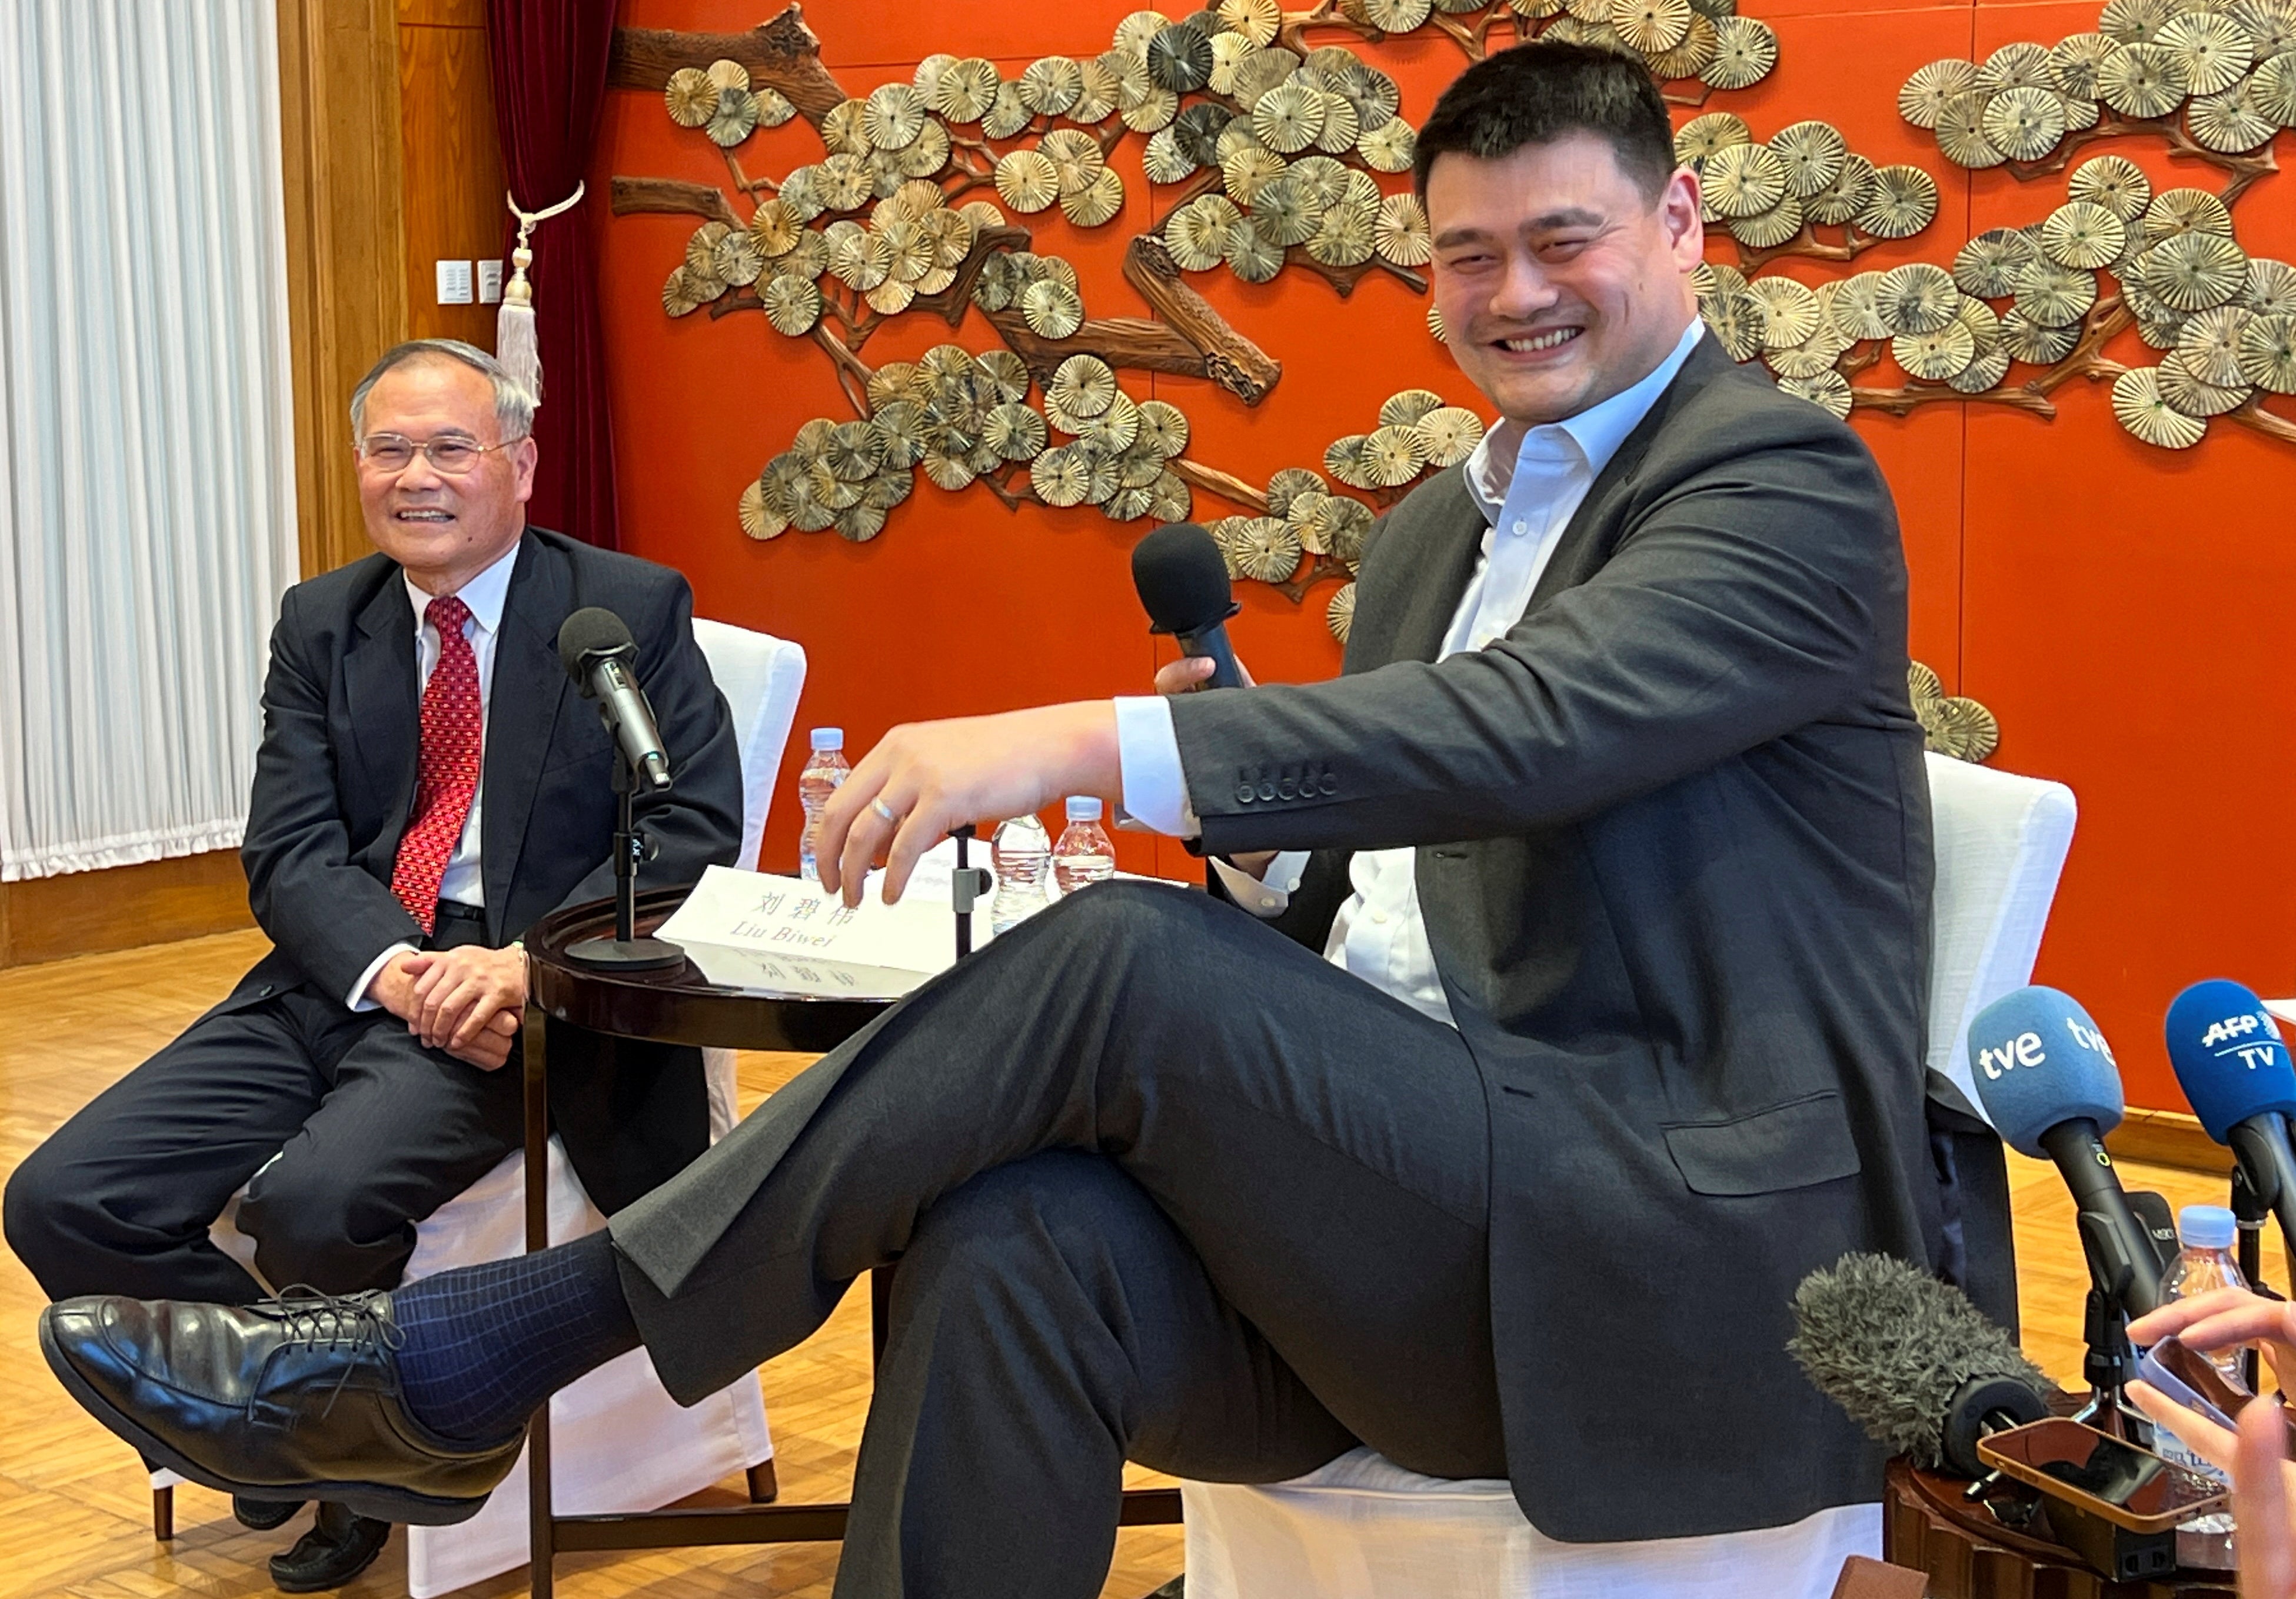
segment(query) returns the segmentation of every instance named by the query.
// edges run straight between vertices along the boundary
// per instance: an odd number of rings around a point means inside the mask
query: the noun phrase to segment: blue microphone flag
[[[2219,979],[2195,983],[2178,994],[2168,1011],[2165,1026],[2167,1047],[2177,1078],[2194,1111],[2213,1141],[2226,1144],[2231,1128],[2259,1113],[2276,1110],[2296,1117],[2296,1069],[2275,1021],[2255,993],[2239,983]]]
[[[2018,989],[1987,1006],[1972,1022],[1968,1041],[1970,1065],[1986,1113],[2005,1143],[2030,1158],[2049,1159],[2038,1139],[2051,1128],[2073,1119],[2088,1119],[2103,1133],[2119,1125],[2125,1103],[2116,1063],[2100,1029],[2079,1003],[2061,991],[2038,985]]]

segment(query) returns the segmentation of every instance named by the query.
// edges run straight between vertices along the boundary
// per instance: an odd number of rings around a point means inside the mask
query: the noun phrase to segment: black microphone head
[[[1235,611],[1226,564],[1214,538],[1199,525],[1184,522],[1160,526],[1138,541],[1132,553],[1132,570],[1136,590],[1155,631],[1182,635],[1203,632],[1226,620]]]
[[[2008,1333],[1978,1309],[1961,1291],[1906,1261],[1882,1255],[1852,1253],[1800,1283],[1792,1305],[1798,1330],[1786,1347],[1815,1385],[1841,1406],[1870,1439],[1929,1469],[1946,1465],[1974,1478],[1988,1470],[1975,1456],[1974,1445],[1986,1415],[2002,1411],[2019,1422],[2042,1419],[2053,1384],[2019,1349]]]
[[[625,652],[635,653],[635,641],[627,627],[619,616],[604,608],[588,607],[571,613],[562,626],[557,640],[557,649],[562,664],[571,678],[587,691],[586,662],[596,656]]]

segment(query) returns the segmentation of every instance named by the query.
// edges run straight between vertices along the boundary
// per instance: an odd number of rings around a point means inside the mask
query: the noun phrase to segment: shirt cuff
[[[379,1003],[369,996],[368,990],[386,965],[398,954],[417,952],[414,945],[402,941],[392,945],[384,949],[365,970],[345,999],[348,1008],[356,1013],[380,1009]]]
[[[1169,704],[1163,695],[1117,697],[1113,701],[1118,727],[1122,808],[1133,817],[1157,832],[1181,839],[1197,838],[1201,829],[1189,800]]]
[[[1299,889],[1310,854],[1306,850],[1279,852],[1269,863],[1263,877],[1257,879],[1223,859],[1214,857],[1210,862],[1235,904],[1264,920],[1280,916],[1288,907],[1290,896]]]

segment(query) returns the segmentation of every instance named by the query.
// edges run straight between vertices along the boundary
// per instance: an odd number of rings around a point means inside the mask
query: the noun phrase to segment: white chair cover
[[[1292,1482],[1268,1486],[1184,1483],[1188,1599],[1824,1599],[1849,1554],[1880,1554],[1881,1507],[1871,1504],[1836,1507],[1788,1527],[1709,1538],[1594,1546],[1556,1544],[1528,1524],[1504,1480],[1448,1481],[1420,1476],[1361,1448]],[[1977,1103],[1963,1054],[1968,1025],[1980,1009],[2028,981],[2071,835],[2076,806],[2067,787],[1928,756],[1937,862],[1928,1064],[1951,1078]]]
[[[718,621],[696,618],[693,627],[718,687],[733,709],[745,790],[743,842],[738,865],[754,868],[771,803],[781,758],[792,726],[807,671],[807,656],[800,644]]]
[[[583,1514],[653,1509],[768,1460],[774,1452],[758,1382],[749,1376],[689,1409],[678,1407],[660,1383],[644,1350],[636,1350],[584,1376],[552,1399],[554,1503],[561,1514]],[[695,635],[733,713],[745,790],[742,860],[754,862],[807,669],[804,651],[795,644],[709,619],[695,619]],[[455,1527],[407,1529],[410,1599],[429,1599],[524,1564],[529,1558],[525,1456],[477,1517]],[[419,1224],[408,1282],[451,1267],[509,1258],[525,1249],[522,1156],[512,1152],[484,1177]],[[554,1136],[548,1146],[549,1234],[553,1243],[567,1242],[603,1226]],[[713,1144],[737,1119],[734,1056],[731,1050],[703,1051]],[[237,1197],[210,1232],[217,1244],[253,1270],[253,1242],[235,1229]],[[180,1480],[160,1472],[152,1478],[155,1489]]]

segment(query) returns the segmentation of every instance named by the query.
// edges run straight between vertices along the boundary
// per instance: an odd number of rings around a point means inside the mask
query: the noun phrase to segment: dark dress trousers
[[[243,1300],[257,1285],[207,1240],[207,1226],[243,1183],[240,1227],[257,1242],[257,1266],[278,1287],[302,1281],[331,1292],[395,1284],[413,1249],[414,1224],[516,1148],[521,1123],[518,1057],[491,1074],[424,1046],[380,1008],[353,1013],[344,998],[377,955],[392,944],[505,946],[551,910],[611,894],[611,739],[556,658],[557,629],[575,609],[602,605],[627,621],[639,647],[639,673],[676,765],[673,791],[637,800],[638,822],[659,852],[641,868],[641,887],[684,882],[735,857],[741,836],[742,783],[730,717],[691,632],[691,589],[675,571],[534,529],[521,537],[496,637],[483,756],[480,844],[484,916],[443,915],[428,940],[389,886],[414,799],[421,733],[415,620],[400,568],[380,554],[292,587],[283,599],[264,693],[264,727],[242,850],[254,913],[275,948],[185,1033],[93,1102],[20,1166],[6,1188],[6,1236],[53,1298],[87,1292]],[[577,1172],[599,1206],[614,1210],[672,1175],[707,1146],[707,1098],[698,1051],[586,1040],[553,1053],[552,1114]]]
[[[901,1262],[839,1583],[840,1595],[1097,1592],[1127,1458],[1201,1480],[1281,1480],[1362,1441],[1432,1475],[1508,1475],[1530,1521],[1565,1541],[1633,1540],[1766,1528],[1879,1496],[1879,1456],[1785,1356],[1797,1281],[1852,1249],[1947,1264],[1953,1172],[1931,1152],[1922,1068],[1932,864],[1922,736],[1907,701],[1904,563],[1889,493],[1850,430],[1702,345],[1592,486],[1515,628],[1487,650],[1434,660],[1485,529],[1456,469],[1423,486],[1383,520],[1368,543],[1345,676],[1325,685],[1184,695],[1171,708],[1205,849],[1318,849],[1279,929],[1198,892],[1115,882],[1067,898],[932,982],[775,1095],[705,1157],[612,1221],[627,1298],[669,1390],[694,1398],[808,1333],[869,1266]],[[1354,850],[1408,846],[1456,1032],[1318,957]]]

